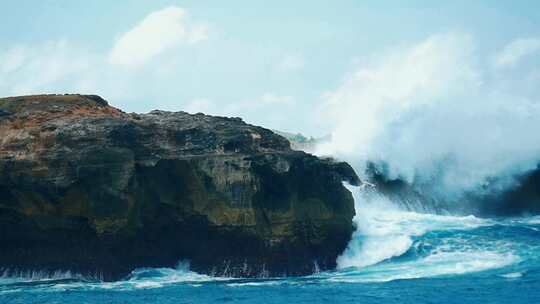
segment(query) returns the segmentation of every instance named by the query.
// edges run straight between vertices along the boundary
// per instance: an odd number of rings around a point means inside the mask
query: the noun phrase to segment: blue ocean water
[[[482,219],[472,216],[441,215],[404,210],[383,200],[372,199],[357,206],[357,231],[347,249],[338,260],[339,270],[297,278],[266,278],[256,279],[216,278],[190,272],[183,263],[176,269],[138,269],[122,282],[100,282],[85,279],[69,273],[44,274],[38,273],[7,273],[0,278],[0,303],[246,303],[453,303],[540,303],[540,216],[513,218]]]

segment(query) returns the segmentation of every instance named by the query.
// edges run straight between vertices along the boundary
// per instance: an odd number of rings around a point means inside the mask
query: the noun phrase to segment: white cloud
[[[242,117],[245,121],[270,128],[283,129],[283,126],[290,122],[294,122],[296,117],[300,114],[296,109],[297,104],[294,97],[286,95],[280,95],[272,93],[265,93],[255,98],[226,104],[220,108],[219,115],[228,116]]]
[[[217,102],[204,98],[200,98],[194,99],[186,103],[181,107],[176,107],[169,109],[176,111],[181,110],[190,113],[203,113],[208,115],[212,115],[230,117],[240,117],[246,122],[271,128],[286,130],[290,129],[291,125],[297,125],[295,118],[300,114],[298,110],[296,101],[292,96],[284,95],[278,95],[271,93],[265,93],[255,98],[234,102],[228,102],[224,100],[220,100]]]
[[[185,105],[182,110],[186,112],[194,114],[195,113],[203,113],[211,115],[216,114],[216,105],[207,99],[201,98],[200,99],[196,99],[192,100]]]
[[[185,104],[181,110],[191,113],[196,113],[200,112],[211,115],[234,116],[252,116],[252,114],[260,114],[260,112],[271,113],[276,112],[280,113],[285,108],[294,106],[296,101],[292,96],[283,95],[277,95],[270,93],[266,93],[256,98],[242,101],[227,103],[220,106],[213,102],[205,98],[200,98],[194,99]]]
[[[512,66],[519,62],[522,58],[533,53],[540,51],[540,39],[536,38],[521,38],[513,41],[504,47],[502,51],[495,56],[494,64],[498,67],[503,67]]]
[[[199,25],[193,25],[187,22],[185,10],[179,7],[172,6],[149,14],[138,24],[133,28],[121,36],[116,42],[109,55],[109,63],[116,65],[134,67],[139,66],[147,62],[154,57],[183,43],[190,44],[196,43],[207,39],[207,27]]]
[[[275,69],[278,71],[284,72],[288,72],[297,71],[303,68],[305,64],[304,59],[303,57],[297,54],[290,54],[285,56],[276,64]]]
[[[4,95],[17,95],[52,92],[52,87],[57,86],[64,87],[70,87],[75,83],[83,78],[85,73],[90,70],[95,63],[95,57],[82,51],[76,50],[64,40],[60,40],[47,43],[43,45],[35,47],[19,46],[11,48],[0,54],[0,93]]]
[[[39,93],[88,93],[101,94],[110,99],[124,99],[145,94],[153,90],[156,83],[171,83],[169,75],[162,75],[157,72],[169,64],[163,60],[156,62],[153,73],[139,74],[130,69],[116,69],[115,65],[137,67],[168,50],[182,44],[193,44],[207,39],[207,26],[188,23],[184,10],[177,7],[170,7],[150,14],[136,26],[117,40],[110,52],[104,53],[90,52],[65,40],[55,40],[40,44],[21,45],[0,49],[0,95],[19,95]],[[143,109],[142,105],[129,106],[130,108]]]
[[[15,71],[23,65],[26,58],[25,53],[26,50],[22,47],[13,47],[7,51],[0,56],[0,73],[4,74],[5,73],[9,73]]]
[[[271,93],[266,93],[256,98],[232,103],[226,105],[223,109],[223,113],[234,116],[249,115],[250,113],[264,111],[271,111],[276,110],[281,111],[283,108],[292,106],[295,104],[295,100],[292,96],[282,95],[278,95]]]
[[[270,93],[266,93],[261,96],[254,101],[254,102],[249,104],[254,104],[255,106],[260,105],[290,105],[295,103],[295,99],[291,96],[283,96],[277,95]]]
[[[192,27],[190,31],[188,32],[186,40],[188,44],[194,44],[208,39],[208,27],[205,25],[197,25]]]

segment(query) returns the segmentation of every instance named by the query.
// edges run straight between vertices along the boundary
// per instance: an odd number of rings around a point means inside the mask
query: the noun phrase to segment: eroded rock
[[[299,275],[311,273],[316,265],[321,270],[334,268],[336,258],[346,246],[352,233],[353,199],[341,182],[360,183],[350,165],[291,150],[287,140],[267,129],[246,124],[240,119],[177,112],[153,111],[147,114],[128,114],[110,106],[101,97],[81,95],[42,95],[0,99],[0,247],[0,268],[43,270],[70,270],[85,274],[97,274],[107,280],[122,278],[135,268],[173,266],[180,260],[189,260],[193,270],[209,274],[234,276]]]

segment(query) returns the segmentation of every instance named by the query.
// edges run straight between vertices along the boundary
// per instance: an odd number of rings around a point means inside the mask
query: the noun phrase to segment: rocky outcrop
[[[507,176],[501,179],[494,177],[482,187],[460,193],[454,196],[446,195],[441,195],[441,191],[433,191],[434,186],[426,185],[416,185],[408,183],[400,178],[390,180],[385,173],[384,164],[377,164],[369,163],[364,174],[367,181],[364,185],[371,185],[376,193],[383,196],[407,209],[418,211],[423,211],[435,213],[449,213],[467,215],[473,214],[477,216],[484,217],[519,216],[535,214],[540,214],[540,165],[529,171],[511,177]]]
[[[179,260],[189,260],[194,271],[228,276],[301,275],[310,273],[315,269],[332,269],[336,258],[346,246],[352,233],[353,199],[341,182],[359,184],[358,178],[349,165],[291,150],[287,140],[266,129],[246,124],[240,119],[174,112],[154,111],[147,114],[128,114],[108,105],[106,101],[97,96],[69,95],[42,95],[0,99],[0,268],[18,270],[69,270],[84,274],[96,274],[106,280],[118,279],[138,267],[174,266]]]
[[[514,182],[510,187],[497,191],[489,191],[489,188],[484,189],[481,195],[471,197],[479,201],[478,208],[478,212],[483,215],[492,216],[519,216],[535,214],[540,214],[540,165],[536,168],[518,176],[514,176]]]

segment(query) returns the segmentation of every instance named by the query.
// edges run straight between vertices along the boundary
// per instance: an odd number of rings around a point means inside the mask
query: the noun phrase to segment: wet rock
[[[236,276],[298,275],[310,274],[315,268],[323,270],[334,268],[336,258],[346,246],[352,234],[353,197],[341,182],[360,183],[350,165],[292,150],[287,140],[267,129],[246,124],[240,119],[174,112],[154,111],[147,114],[128,114],[110,106],[101,97],[84,95],[40,95],[0,99],[1,113],[12,113],[0,121],[0,268],[43,270],[69,270],[102,277],[107,280],[119,279],[138,267],[172,267],[180,260],[189,260],[193,270],[208,274]]]

